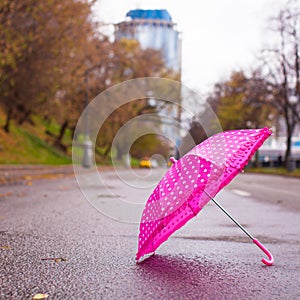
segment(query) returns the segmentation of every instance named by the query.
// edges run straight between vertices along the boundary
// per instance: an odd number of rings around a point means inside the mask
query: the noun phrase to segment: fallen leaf
[[[63,261],[67,261],[67,259],[63,258],[55,258],[54,262],[55,261],[57,263],[59,263]]]
[[[67,259],[65,258],[59,257],[57,258],[43,258],[40,260],[52,260],[56,262],[57,263],[59,263],[63,261],[67,261]]]
[[[69,187],[65,186],[60,186],[58,189],[62,191],[65,191],[71,189]]]
[[[23,192],[22,192],[18,192],[17,196],[19,197],[23,197],[27,194]]]
[[[12,195],[12,193],[10,192],[8,192],[4,194],[0,194],[0,198],[5,197],[13,196]]]
[[[49,295],[47,294],[39,293],[35,295],[31,298],[34,300],[43,299],[47,299]]]
[[[32,186],[32,182],[30,181],[25,184],[28,186]]]
[[[0,246],[0,250],[1,249],[9,250],[10,248],[10,246],[6,245],[2,245],[4,246]]]

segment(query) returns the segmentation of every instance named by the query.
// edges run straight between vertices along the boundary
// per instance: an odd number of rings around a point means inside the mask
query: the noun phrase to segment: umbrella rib
[[[265,265],[270,266],[274,263],[274,258],[271,252],[258,240],[251,235],[245,228],[228,213],[225,208],[224,208],[212,197],[204,190],[203,190],[206,195],[225,213],[246,235],[253,241],[253,243],[257,245],[268,257],[268,259],[262,258],[262,260],[261,260]]]
[[[204,190],[204,192],[218,207],[233,221],[247,236],[253,241],[255,239],[241,224],[236,220],[235,219],[227,210],[212,197]]]
[[[191,205],[189,204],[191,203],[187,203],[188,205],[188,206],[194,215],[195,216],[197,216],[197,212],[196,214],[195,212]]]

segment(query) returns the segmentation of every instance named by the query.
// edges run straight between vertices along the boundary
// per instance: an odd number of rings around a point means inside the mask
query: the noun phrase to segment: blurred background
[[[266,168],[270,172],[279,172],[299,173],[300,157],[300,0],[280,1],[211,1],[207,4],[195,5],[191,0],[177,5],[172,1],[123,1],[117,5],[111,1],[67,0],[63,1],[53,0],[49,1],[25,0],[20,1],[2,0],[0,8],[0,164],[66,165],[72,163],[72,141],[81,146],[82,164],[87,168],[91,166],[90,155],[89,126],[94,125],[86,122],[83,129],[75,131],[80,116],[92,99],[109,88],[124,81],[144,77],[156,77],[174,80],[181,83],[183,87],[170,92],[171,103],[163,99],[157,99],[151,90],[143,97],[120,106],[107,117],[100,130],[94,146],[96,162],[101,165],[110,165],[113,159],[138,167],[155,167],[161,162],[149,159],[158,154],[167,161],[170,156],[179,157],[219,128],[214,120],[208,117],[207,107],[213,109],[222,130],[269,127],[273,129],[274,134],[259,151],[251,165],[257,169]],[[121,128],[131,120],[147,114],[156,114],[155,126],[160,127],[160,134],[148,133],[137,137],[124,157],[122,139],[113,144],[115,137]],[[114,99],[108,99],[102,103],[104,111]]]

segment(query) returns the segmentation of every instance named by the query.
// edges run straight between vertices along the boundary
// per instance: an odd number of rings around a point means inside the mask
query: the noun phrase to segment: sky
[[[173,22],[177,23],[177,28],[182,34],[182,81],[184,85],[196,91],[204,94],[212,90],[214,84],[219,81],[228,79],[232,71],[251,68],[255,63],[260,50],[269,41],[268,19],[275,15],[279,8],[287,0],[209,0],[203,1],[187,0],[183,1],[165,0],[137,0],[133,1],[125,0],[118,1],[108,0],[98,0],[95,10],[97,19],[108,24],[124,21],[127,12],[132,9],[167,9],[172,16]]]

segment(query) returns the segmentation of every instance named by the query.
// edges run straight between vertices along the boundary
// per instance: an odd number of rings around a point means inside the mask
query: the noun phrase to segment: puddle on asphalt
[[[229,227],[236,228],[237,225],[233,223],[228,223],[230,224],[225,223],[227,224],[218,224],[222,227]],[[245,228],[247,228],[250,226],[247,224],[239,223]]]
[[[214,236],[210,237],[204,236],[173,236],[173,238],[184,239],[192,240],[211,241],[224,241],[242,243],[249,243],[249,238],[245,236],[246,237],[240,236]],[[258,238],[259,240],[265,242],[263,243],[276,244],[287,242],[286,241],[263,236],[259,236]]]
[[[96,197],[101,198],[126,198],[125,196],[110,194],[100,194]]]

